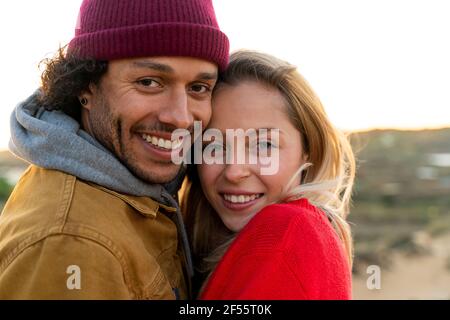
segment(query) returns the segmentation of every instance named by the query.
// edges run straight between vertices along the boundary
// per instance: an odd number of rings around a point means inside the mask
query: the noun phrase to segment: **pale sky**
[[[220,26],[228,36],[233,50],[241,48],[260,50],[273,54],[294,64],[310,83],[321,99],[331,119],[339,128],[347,130],[361,130],[373,128],[395,128],[414,129],[432,127],[450,126],[450,5],[450,1],[444,0],[274,0],[213,0]],[[32,93],[39,84],[38,62],[54,53],[60,44],[67,44],[73,35],[81,0],[15,0],[0,2],[0,38],[2,43],[0,53],[2,75],[0,79],[1,96],[0,119],[0,149],[6,148],[9,137],[9,117],[16,104]]]

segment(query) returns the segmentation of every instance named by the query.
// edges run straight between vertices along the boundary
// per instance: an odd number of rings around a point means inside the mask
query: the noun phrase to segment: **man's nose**
[[[193,125],[194,119],[189,107],[189,98],[187,92],[179,90],[172,93],[170,97],[165,105],[162,109],[159,115],[159,120],[164,123],[170,124],[177,128],[182,129],[187,129]]]

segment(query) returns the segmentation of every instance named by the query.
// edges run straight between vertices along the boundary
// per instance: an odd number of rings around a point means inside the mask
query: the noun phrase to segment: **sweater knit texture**
[[[351,273],[343,244],[327,218],[325,213],[309,203],[307,199],[300,199],[289,203],[269,205],[255,216],[240,233],[217,266],[200,297],[205,300],[342,300],[351,299]]]

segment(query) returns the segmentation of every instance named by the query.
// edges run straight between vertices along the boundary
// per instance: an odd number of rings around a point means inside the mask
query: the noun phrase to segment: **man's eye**
[[[146,78],[147,79],[142,79],[137,81],[139,84],[145,87],[157,88],[162,86],[161,85],[161,84],[155,80],[154,79]]]
[[[191,86],[191,91],[193,91],[195,93],[200,93],[200,94],[209,92],[210,91],[211,91],[210,87],[206,85],[200,84],[196,84]]]

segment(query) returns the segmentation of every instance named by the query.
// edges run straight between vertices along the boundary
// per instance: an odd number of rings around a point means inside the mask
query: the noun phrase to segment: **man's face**
[[[173,179],[179,171],[179,166],[174,164],[171,160],[172,145],[171,134],[175,129],[193,130],[194,121],[202,121],[204,126],[208,125],[211,115],[211,92],[217,81],[217,66],[209,61],[186,57],[152,57],[111,61],[107,72],[103,77],[98,86],[90,85],[90,91],[83,96],[88,99],[88,103],[83,109],[82,117],[83,127],[106,147],[113,152],[122,163],[136,176],[150,183],[166,183]]]

